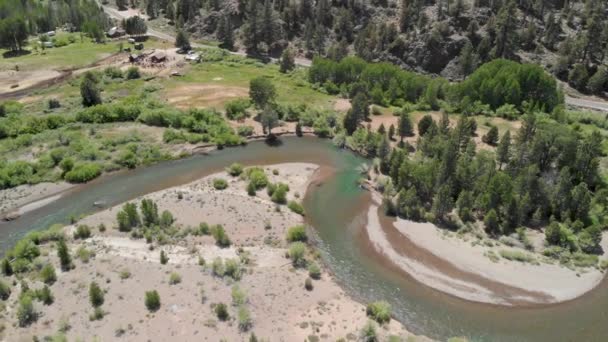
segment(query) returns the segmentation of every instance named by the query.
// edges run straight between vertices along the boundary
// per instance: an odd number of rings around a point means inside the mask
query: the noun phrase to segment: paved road
[[[608,101],[600,101],[584,99],[570,97],[566,95],[565,100],[566,104],[574,106],[608,112]]]

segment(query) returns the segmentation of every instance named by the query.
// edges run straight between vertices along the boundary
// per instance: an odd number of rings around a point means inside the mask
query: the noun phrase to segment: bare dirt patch
[[[47,69],[47,70],[18,71],[12,70],[0,71],[0,93],[7,93],[27,88],[42,82],[48,81],[61,76],[61,72],[54,70]]]
[[[349,99],[339,99],[334,102],[334,107],[333,105],[334,110],[341,112],[346,112],[351,108],[351,104]]]
[[[179,108],[185,109],[193,107],[196,108],[222,108],[226,102],[234,99],[248,96],[248,89],[244,87],[225,86],[221,85],[203,84],[185,84],[177,87],[166,92],[167,101]]]

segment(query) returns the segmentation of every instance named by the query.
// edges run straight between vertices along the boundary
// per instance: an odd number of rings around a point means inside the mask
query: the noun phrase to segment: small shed
[[[156,63],[162,63],[162,62],[166,61],[167,57],[165,53],[160,51],[153,53],[150,57],[151,62]]]

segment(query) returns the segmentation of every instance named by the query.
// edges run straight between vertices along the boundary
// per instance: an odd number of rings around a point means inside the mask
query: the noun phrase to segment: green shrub
[[[254,186],[256,190],[258,190],[262,189],[267,186],[268,182],[268,179],[263,169],[257,167],[246,169],[247,175],[250,181]]]
[[[286,195],[289,190],[289,186],[286,184],[280,183],[275,186],[275,187],[271,195],[271,200],[275,203],[279,204],[283,204],[287,203],[287,200]]]
[[[49,109],[53,109],[60,108],[61,106],[61,104],[59,100],[54,98],[48,100],[48,107]]]
[[[71,269],[73,265],[72,264],[72,260],[70,255],[69,250],[65,242],[66,241],[62,239],[58,241],[57,246],[57,253],[60,260],[61,269],[64,271],[67,271]]]
[[[222,225],[217,225],[213,227],[212,232],[211,232],[218,246],[223,248],[228,247],[232,244],[227,234],[224,229]]]
[[[131,273],[130,270],[126,269],[122,270],[121,270],[119,274],[120,279],[124,280],[129,278],[131,277]]]
[[[173,272],[170,274],[169,283],[171,285],[175,285],[180,283],[181,281],[181,276],[177,273]]]
[[[209,235],[211,232],[209,225],[206,223],[204,222],[199,224],[199,231],[201,235]]]
[[[145,305],[147,309],[151,312],[157,311],[160,308],[161,304],[160,297],[157,291],[153,290],[154,291],[146,291],[145,294]]]
[[[305,289],[308,291],[312,291],[314,287],[313,284],[312,279],[309,277],[310,278],[306,278],[305,283]]]
[[[230,101],[225,104],[225,109],[227,118],[231,120],[242,120],[248,116],[247,109],[251,106],[251,102],[246,99],[237,99]]]
[[[27,294],[20,297],[16,314],[19,326],[24,327],[35,321],[37,319],[37,315],[34,309],[32,298]]]
[[[237,285],[234,285],[231,291],[232,303],[234,306],[238,306],[242,305],[246,303],[247,299],[246,293]]]
[[[25,259],[31,261],[40,255],[40,251],[33,241],[27,238],[26,238],[17,242],[11,253],[15,258],[20,259]]]
[[[236,163],[234,163],[230,165],[230,166],[226,168],[226,172],[232,176],[235,177],[237,177],[241,175],[243,171],[243,167],[242,164]]]
[[[240,280],[242,276],[243,272],[243,270],[240,263],[238,259],[229,259],[225,261],[224,275],[230,277],[234,280]]]
[[[370,342],[374,342],[379,341],[378,333],[377,332],[376,327],[372,321],[368,321],[361,331],[361,340],[363,341]]]
[[[213,185],[216,190],[223,190],[227,188],[228,186],[228,184],[226,180],[221,178],[217,178],[213,180]]]
[[[521,251],[511,250],[500,250],[499,253],[503,258],[513,261],[526,262],[531,262],[535,261],[535,258],[527,253]]]
[[[247,192],[249,196],[255,196],[256,194],[256,187],[254,183],[250,181],[247,186]]]
[[[74,183],[84,183],[96,178],[101,175],[101,168],[97,163],[84,163],[76,164],[73,169],[68,172],[64,175],[64,179],[69,182]]]
[[[93,307],[97,307],[101,306],[104,302],[104,293],[103,291],[96,282],[91,282],[89,289],[89,296],[90,302]]]
[[[92,256],[93,257],[94,256],[94,252],[88,249],[83,246],[80,246],[77,251],[76,254],[78,259],[79,259],[84,263],[88,263]]]
[[[288,254],[294,266],[299,267],[305,266],[306,262],[305,255],[306,251],[306,247],[303,243],[298,241],[291,244],[289,248]]]
[[[219,257],[217,257],[213,260],[212,265],[212,272],[214,275],[219,277],[223,277],[225,273],[225,269],[223,260]]]
[[[46,284],[43,288],[35,291],[35,297],[41,302],[45,305],[51,305],[54,301],[54,297],[51,292],[49,287]]]
[[[46,284],[51,285],[57,280],[55,269],[51,264],[47,264],[41,269],[40,273],[40,277],[42,281]]]
[[[167,210],[164,210],[161,214],[159,221],[159,226],[160,224],[161,228],[169,228],[175,221],[174,217],[173,217],[172,213]]]
[[[289,201],[288,206],[289,209],[298,214],[303,216],[304,214],[304,208],[301,204],[297,202],[292,200],[293,201]]]
[[[243,305],[239,307],[237,314],[238,326],[240,331],[244,332],[248,331],[251,327],[253,322],[252,321],[251,315],[248,309]]]
[[[140,225],[141,221],[139,214],[137,210],[137,205],[134,203],[125,203],[122,208],[117,214],[117,218],[119,231],[124,232],[132,231],[131,229]]]
[[[11,289],[10,289],[9,285],[2,280],[0,278],[0,299],[3,300],[7,300],[9,297],[11,293]]]
[[[245,126],[239,126],[237,129],[237,134],[242,137],[248,137],[254,134],[254,129],[252,126],[248,125],[243,125]]]
[[[90,237],[91,235],[91,231],[89,226],[85,225],[79,225],[76,230],[74,234],[74,239],[86,239]]]
[[[321,270],[319,266],[315,263],[311,263],[308,268],[309,274],[309,276],[313,279],[320,279],[321,275]]]
[[[389,322],[391,318],[391,307],[389,303],[384,301],[379,301],[368,304],[366,310],[366,314],[377,322],[381,324]]]
[[[11,276],[13,273],[13,269],[9,260],[7,259],[9,258],[3,258],[0,264],[0,267],[3,275],[7,276]]]
[[[306,230],[305,226],[301,225],[297,225],[299,226],[294,226],[289,228],[287,232],[286,238],[288,242],[295,242],[297,241],[306,242],[308,238],[307,237]]]
[[[126,74],[126,78],[130,80],[135,79],[139,79],[141,76],[140,72],[138,67],[134,66],[128,68]]]
[[[160,253],[160,263],[164,265],[168,263],[169,259],[164,250],[161,250]]]
[[[111,66],[104,69],[104,74],[108,77],[113,78],[111,79],[121,78],[123,77],[123,73],[122,72],[118,67]]]
[[[105,313],[101,307],[95,307],[92,314],[89,316],[89,320],[92,321],[102,320],[105,315]]]
[[[229,315],[226,304],[222,303],[215,304],[214,311],[217,317],[220,321],[224,321],[228,320],[230,316]]]

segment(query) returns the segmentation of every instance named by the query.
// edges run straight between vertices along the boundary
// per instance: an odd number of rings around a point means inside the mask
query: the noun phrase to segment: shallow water
[[[207,156],[200,155],[177,161],[165,162],[148,167],[109,175],[66,193],[62,198],[42,208],[28,213],[16,221],[0,224],[0,250],[4,251],[29,231],[44,228],[54,223],[67,223],[70,217],[94,212],[101,209],[93,206],[95,201],[102,201],[111,206],[147,193],[186,183],[219,170],[235,161],[249,165],[288,162],[312,162],[323,166],[323,177],[311,186],[304,201],[308,221],[316,228],[323,257],[340,283],[352,295],[364,302],[383,299],[391,303],[396,317],[412,332],[443,340],[452,336],[467,336],[476,341],[608,341],[608,288],[605,281],[589,294],[570,302],[537,308],[512,308],[472,303],[449,296],[428,288],[395,270],[374,252],[366,242],[364,231],[365,218],[370,201],[370,195],[358,187],[359,167],[367,161],[347,151],[338,150],[327,141],[310,138],[282,138],[283,144],[278,147],[270,147],[261,142],[251,143],[247,146],[212,152]]]

